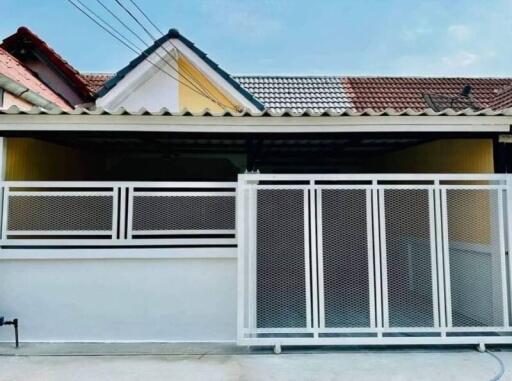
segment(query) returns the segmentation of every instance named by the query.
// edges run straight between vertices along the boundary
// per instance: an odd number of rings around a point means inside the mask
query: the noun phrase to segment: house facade
[[[511,78],[439,78],[231,76],[176,30],[170,31],[117,73],[80,73],[24,27],[0,45],[0,57],[6,57],[0,69],[4,99],[0,109],[2,177],[0,280],[4,294],[0,302],[0,315],[20,319],[22,341],[132,342],[207,341],[253,345],[471,343],[511,343],[511,262],[509,258],[512,224],[509,220],[512,205],[510,135],[512,117]],[[10,333],[2,331],[0,339],[10,341]]]

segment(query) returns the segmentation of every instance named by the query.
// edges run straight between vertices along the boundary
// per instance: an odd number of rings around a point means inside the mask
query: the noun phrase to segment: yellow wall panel
[[[25,180],[29,181],[60,180],[80,180],[93,179],[97,176],[100,160],[94,155],[71,148],[37,139],[27,138],[7,138],[6,171],[6,180],[20,181]]]
[[[494,173],[493,146],[491,139],[444,139],[418,145],[389,154],[379,159],[385,167],[386,172],[392,173],[396,172],[407,173]]]
[[[382,160],[386,172],[395,173],[494,173],[493,144],[491,139],[445,139],[422,144],[398,151],[384,156]],[[488,218],[490,211],[490,198],[487,194],[477,193],[467,193],[460,197],[460,202],[450,210],[450,220],[455,221],[451,226],[450,239],[455,241],[478,244],[490,244],[491,238],[491,228]],[[477,220],[481,223],[470,223]]]
[[[223,107],[207,98],[199,94],[187,86],[193,87],[191,83],[185,78],[192,78],[197,87],[201,86],[207,90],[211,97],[217,100],[232,111],[236,111],[236,109],[241,108],[222,91],[216,86],[200,71],[185,58],[180,56],[178,60],[179,76],[181,83],[179,83],[179,106],[181,110],[185,108],[191,111],[198,112],[202,111],[207,108],[212,111],[218,112],[223,110]]]

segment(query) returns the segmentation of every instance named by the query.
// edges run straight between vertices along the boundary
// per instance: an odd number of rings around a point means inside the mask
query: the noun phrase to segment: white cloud
[[[462,51],[449,56],[442,57],[442,62],[446,65],[452,68],[464,68],[472,65],[478,62],[479,58],[477,54],[470,52]]]
[[[468,39],[471,36],[472,32],[471,28],[469,26],[461,24],[453,24],[455,25],[450,25],[448,28],[448,32],[450,36],[459,41],[464,41]]]
[[[278,18],[272,13],[267,11],[269,7],[265,7],[266,1],[255,3],[238,1],[224,0],[213,0],[205,4],[205,9],[218,22],[222,24],[234,33],[240,34],[246,37],[257,39],[262,39],[277,33],[281,30],[282,25]],[[273,2],[273,6],[281,6],[282,2]]]
[[[415,40],[420,37],[429,35],[433,32],[431,28],[427,27],[423,27],[419,26],[419,27],[412,28],[408,28],[404,30],[403,29],[402,35],[403,39],[407,41],[411,41]]]

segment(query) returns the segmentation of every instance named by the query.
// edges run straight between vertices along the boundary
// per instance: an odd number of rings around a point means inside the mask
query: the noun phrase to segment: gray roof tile
[[[331,110],[339,112],[352,107],[349,97],[345,92],[339,77],[313,76],[295,77],[273,76],[234,76],[234,79],[250,92],[270,110],[279,112],[287,109],[291,109],[298,112],[302,112],[308,109],[319,111]]]

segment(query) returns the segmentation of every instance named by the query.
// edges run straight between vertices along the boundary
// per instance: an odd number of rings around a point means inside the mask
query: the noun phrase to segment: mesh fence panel
[[[356,327],[366,327],[370,326],[369,307],[368,241],[366,199],[366,190],[343,190],[331,189],[322,191],[322,225],[324,292],[325,326],[329,328]]]
[[[448,223],[448,233],[452,320],[453,327],[472,327],[501,326],[503,322],[503,314],[502,285],[500,266],[499,236],[498,232],[499,220],[498,195],[497,190],[461,190],[447,189],[446,196]]]
[[[303,190],[257,190],[257,217],[256,228],[257,246],[256,250],[257,328],[307,327],[306,307],[305,257],[304,195]]]
[[[433,287],[431,257],[430,230],[429,195],[428,190],[416,189],[386,189],[384,193],[387,270],[388,306],[390,327],[432,327],[434,323]]]
[[[113,196],[45,196],[18,196],[10,194],[9,198],[8,211],[8,230],[15,231],[84,231],[103,230],[108,231],[112,229]]]
[[[133,203],[133,231],[156,230],[235,230],[235,196],[139,196],[135,195]]]

